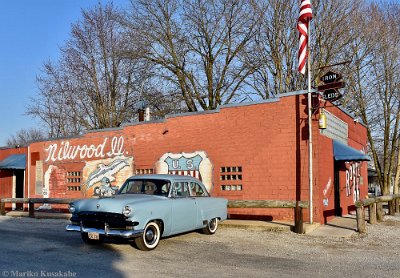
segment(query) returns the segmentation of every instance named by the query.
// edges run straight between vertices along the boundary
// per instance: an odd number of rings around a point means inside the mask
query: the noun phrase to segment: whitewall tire
[[[150,222],[145,226],[144,230],[143,235],[137,238],[135,238],[135,243],[138,249],[145,251],[149,251],[155,249],[157,246],[161,237],[160,227],[158,223],[156,222]]]
[[[215,234],[218,228],[218,224],[219,222],[218,218],[212,218],[203,229],[203,233],[206,234],[210,235]]]

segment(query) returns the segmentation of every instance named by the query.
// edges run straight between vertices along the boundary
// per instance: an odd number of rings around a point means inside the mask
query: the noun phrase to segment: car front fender
[[[128,218],[133,222],[137,222],[138,224],[134,229],[144,229],[147,224],[152,221],[157,220],[161,221],[163,224],[163,234],[169,234],[171,230],[171,218],[172,208],[170,202],[166,201],[161,202],[155,202],[143,203],[139,205],[132,205],[132,210],[133,208],[132,215]]]

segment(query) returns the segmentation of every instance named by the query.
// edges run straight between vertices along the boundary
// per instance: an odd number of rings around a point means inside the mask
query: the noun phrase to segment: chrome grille
[[[81,223],[84,227],[97,228],[103,228],[107,223],[110,228],[119,229],[125,229],[128,227],[136,226],[133,222],[128,220],[124,215],[118,213],[100,212],[96,212],[84,211],[73,215],[71,219],[72,222]]]

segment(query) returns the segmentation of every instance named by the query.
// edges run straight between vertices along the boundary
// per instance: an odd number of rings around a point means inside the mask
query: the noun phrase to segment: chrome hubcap
[[[152,229],[148,229],[145,234],[146,242],[147,240],[149,242],[154,241],[154,237],[155,235],[153,230]]]
[[[216,219],[212,219],[214,220],[210,221],[209,226],[210,230],[212,230],[213,231],[216,227]]]

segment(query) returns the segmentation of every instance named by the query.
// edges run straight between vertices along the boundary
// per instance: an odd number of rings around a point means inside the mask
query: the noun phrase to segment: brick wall
[[[150,165],[156,161],[165,153],[170,152],[175,153],[205,150],[213,164],[213,182],[212,195],[217,196],[223,196],[229,199],[262,199],[295,200],[298,193],[302,199],[306,198],[308,191],[305,187],[307,170],[305,162],[309,160],[306,154],[297,154],[296,140],[301,139],[300,146],[302,153],[308,145],[297,134],[298,130],[302,130],[305,120],[300,120],[300,128],[295,128],[298,123],[294,109],[299,98],[284,98],[276,102],[245,106],[224,108],[217,112],[170,118],[164,122],[142,125],[127,126],[125,130],[128,137],[134,138],[135,165]],[[242,191],[221,191],[221,186],[225,184],[237,185],[238,182],[221,181],[221,167],[242,167]],[[238,209],[231,209],[230,214],[242,214],[261,215],[268,218],[293,218],[293,212],[287,209],[283,210],[275,209],[271,210],[259,209],[248,210]],[[303,165],[300,171],[296,171],[299,159]],[[301,107],[302,119],[306,116]]]
[[[335,184],[334,167],[335,163],[333,155],[333,145],[331,139],[318,133],[315,139],[317,148],[316,158],[317,164],[316,189],[314,200],[316,213],[316,221],[323,223],[328,221],[335,216]],[[353,118],[338,108],[328,103],[326,109],[340,119],[348,124],[348,145],[358,150],[366,152],[367,140],[366,128],[362,124],[354,122]],[[340,197],[340,208],[344,216],[354,210],[354,200],[356,197],[354,193],[354,185],[350,182],[346,181],[349,169],[354,163],[337,162],[337,166],[339,171],[339,180],[338,185]],[[361,162],[357,168],[361,176],[360,180],[358,197],[362,199],[366,197],[368,192],[367,167],[367,162]]]
[[[48,184],[49,197],[91,197],[103,174],[107,173],[115,185],[121,185],[124,179],[136,173],[164,172],[177,169],[188,170],[195,163],[200,176],[210,189],[212,196],[222,196],[232,200],[252,200],[257,199],[280,200],[309,200],[308,171],[308,135],[306,105],[306,96],[291,96],[268,102],[235,106],[225,106],[215,111],[178,115],[159,121],[127,125],[120,128],[91,132],[78,137],[49,141],[38,142],[30,144],[30,197],[43,196],[37,190],[37,182],[43,179],[43,184]],[[323,222],[326,211],[332,210],[334,201],[332,193],[333,183],[333,159],[332,140],[319,134],[317,114],[313,116],[314,160],[314,216],[316,222]],[[229,209],[230,215],[250,218],[259,217],[266,219],[293,219],[293,211],[289,209]],[[360,150],[366,143],[366,132],[363,126],[354,124],[353,119],[337,108],[331,107],[330,111],[349,124],[349,145]],[[365,186],[361,188],[361,196],[365,195],[367,184],[366,165],[362,164],[361,170]],[[352,198],[344,195],[341,199],[344,209],[352,205]],[[308,220],[308,211],[304,210],[304,217]],[[346,172],[344,168],[340,174],[345,176]],[[328,205],[323,204],[328,198]]]

